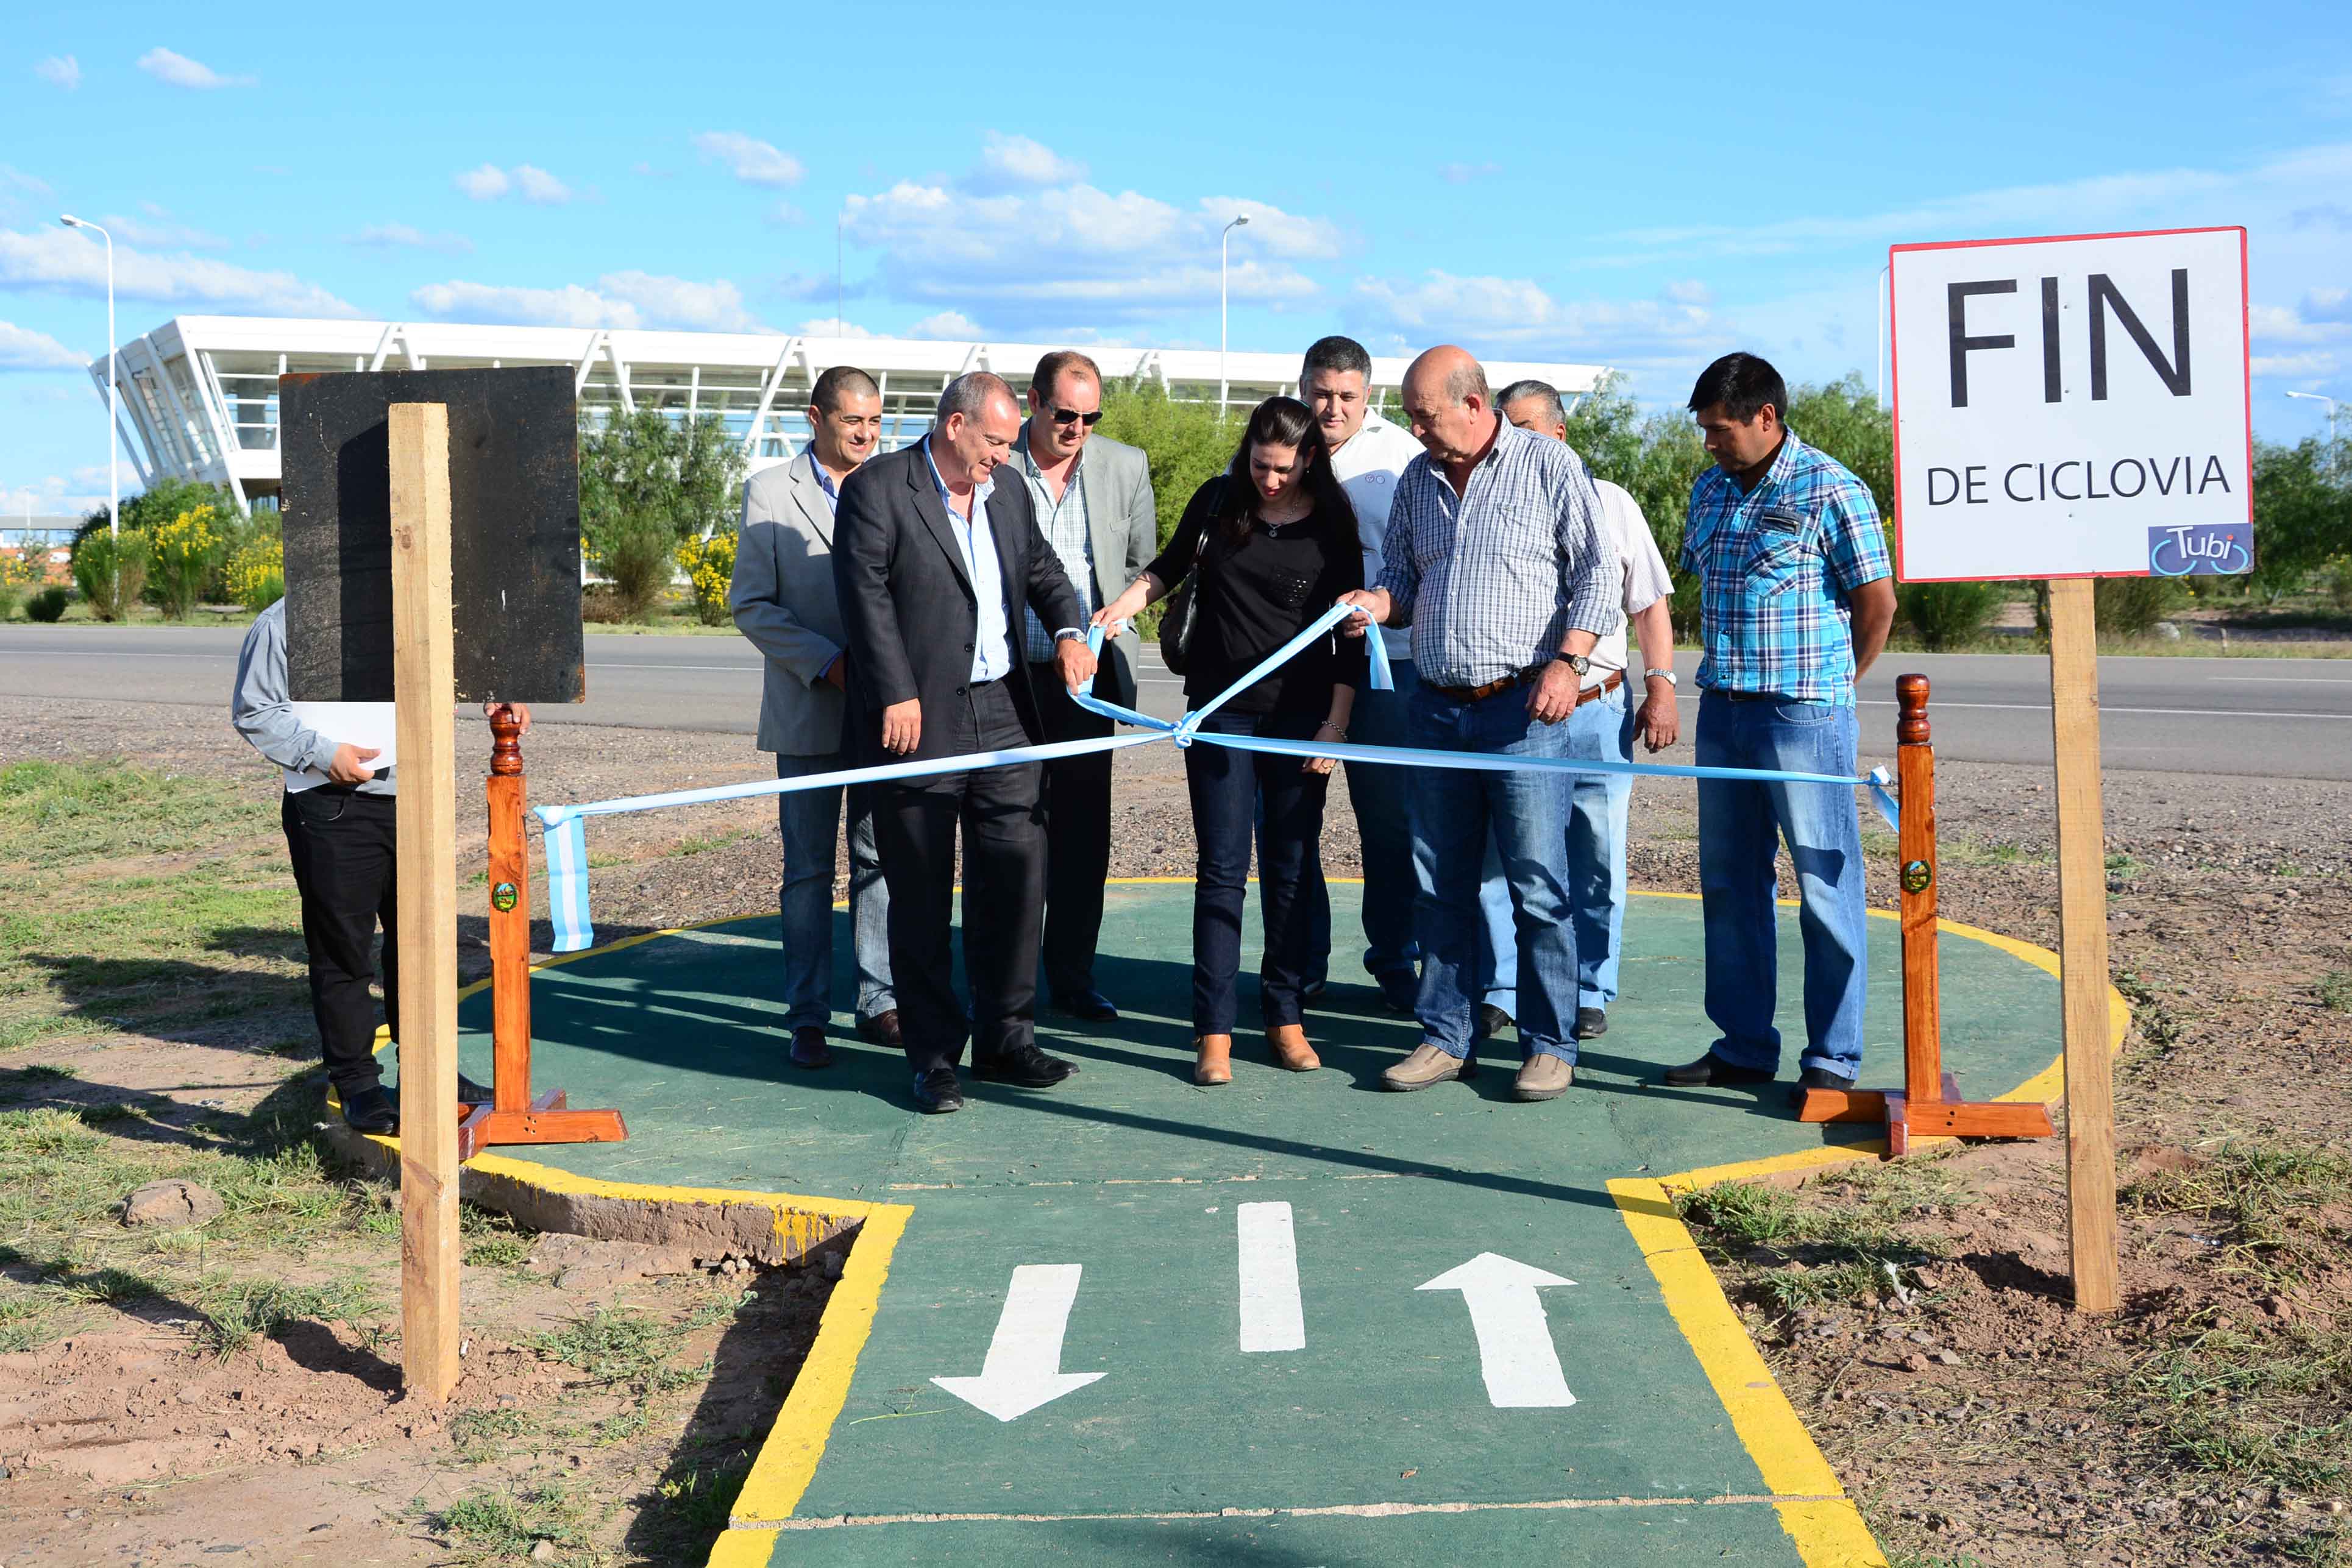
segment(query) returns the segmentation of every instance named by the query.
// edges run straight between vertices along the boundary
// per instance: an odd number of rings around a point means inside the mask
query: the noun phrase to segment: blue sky
[[[834,318],[835,222],[846,235],[845,320],[856,331],[1023,340],[1215,343],[1218,227],[1237,210],[1255,214],[1234,243],[1232,344],[1283,351],[1341,329],[1384,351],[1450,339],[1496,357],[1601,361],[1627,370],[1646,402],[1676,406],[1704,362],[1732,346],[1766,352],[1795,381],[1873,371],[1877,276],[1888,243],[2221,223],[2251,229],[2257,432],[2287,440],[2321,429],[2320,405],[2284,398],[2289,387],[2352,398],[2352,6],[2336,4],[1754,7],[1077,6],[515,7],[412,2],[396,8],[14,5],[0,64],[0,507],[74,509],[104,494],[104,414],[77,361],[103,347],[103,271],[96,242],[56,226],[61,210],[114,224],[121,332],[149,329],[174,313],[261,313],[794,330]]]

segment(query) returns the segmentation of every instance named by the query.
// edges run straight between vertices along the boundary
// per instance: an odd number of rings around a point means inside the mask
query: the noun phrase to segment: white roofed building
[[[1055,347],[1082,346],[1113,382],[1140,377],[1160,382],[1172,399],[1214,402],[1222,394],[1243,408],[1278,392],[1294,393],[1302,351],[1228,353],[1202,350],[576,328],[182,315],[118,346],[114,357],[124,444],[146,485],[170,476],[226,484],[247,504],[278,493],[278,378],[285,373],[560,364],[573,366],[582,405],[719,414],[743,443],[752,471],[795,455],[806,439],[805,402],[815,378],[835,363],[854,363],[882,386],[886,450],[927,432],[940,392],[953,377],[975,369],[997,372],[1023,392],[1036,361]],[[1608,372],[1594,365],[1489,361],[1486,371],[1496,388],[1529,376],[1549,382],[1570,400],[1590,392]],[[1408,358],[1375,357],[1371,398],[1401,382]],[[100,399],[106,395],[107,361],[89,367]]]

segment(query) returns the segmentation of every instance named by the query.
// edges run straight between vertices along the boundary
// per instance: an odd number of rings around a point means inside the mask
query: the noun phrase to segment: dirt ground
[[[2094,1320],[2068,1309],[2063,1146],[1997,1145],[1689,1201],[1691,1219],[1780,1380],[1898,1563],[2352,1562],[2344,1511],[2352,1464],[2352,1176],[2341,1131],[2352,1103],[2352,785],[2135,773],[2106,779],[2113,966],[2137,1017],[2117,1082],[2125,1310]],[[822,1301],[823,1270],[632,1279],[620,1264],[565,1276],[512,1259],[468,1269],[469,1375],[457,1411],[430,1418],[395,1402],[383,1312],[278,1332],[224,1361],[159,1301],[97,1306],[89,1331],[0,1361],[0,1562],[194,1563],[239,1544],[249,1560],[415,1563],[489,1559],[551,1540],[560,1562],[655,1562],[698,1521],[693,1508],[780,1399]],[[592,821],[598,939],[772,907],[779,869],[770,801]],[[2035,768],[1952,763],[1938,770],[1945,916],[2054,947],[2058,940],[2051,779]],[[236,1106],[277,1091],[302,1064],[269,1043],[304,1027],[300,1017],[80,1036],[9,1052],[0,1070],[68,1064],[74,1080],[17,1093],[15,1108],[112,1093]],[[276,786],[212,712],[114,702],[0,698],[0,758],[123,758],[270,794]],[[579,800],[773,776],[746,738],[544,725],[525,741],[534,800]],[[1192,852],[1179,758],[1152,747],[1119,755],[1113,874],[1188,874]],[[1631,863],[1637,887],[1696,888],[1696,814],[1690,786],[1646,780],[1636,789]],[[547,1350],[613,1301],[669,1327],[660,1369],[593,1373]],[[1353,825],[1336,785],[1324,855],[1334,876],[1358,870]],[[393,1300],[392,1260],[355,1242],[351,1266]],[[519,1517],[504,1524],[451,1510],[488,1485]],[[1873,832],[1873,904],[1893,904],[1891,842]],[[478,785],[460,784],[460,824],[479,823]],[[467,924],[466,973],[482,969],[479,922]],[[1340,932],[1334,978],[1351,978],[1351,932]]]

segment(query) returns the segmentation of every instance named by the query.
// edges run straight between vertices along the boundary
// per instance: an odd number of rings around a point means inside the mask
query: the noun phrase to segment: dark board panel
[[[297,701],[390,701],[393,697],[392,601],[387,430],[389,407],[396,402],[441,402],[448,407],[452,522],[451,551],[455,678],[459,700],[558,703],[584,701],[575,387],[569,366],[358,372],[281,377],[279,431],[286,567],[289,694]]]

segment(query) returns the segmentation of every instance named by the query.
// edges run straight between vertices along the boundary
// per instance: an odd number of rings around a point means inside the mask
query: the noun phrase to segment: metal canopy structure
[[[919,438],[929,426],[938,394],[958,374],[990,370],[1024,390],[1034,365],[1054,344],[218,316],[179,316],[120,345],[113,352],[125,442],[146,486],[170,476],[226,484],[244,504],[278,493],[278,377],[287,373],[559,364],[572,366],[583,405],[628,411],[649,407],[681,414],[717,413],[744,446],[752,472],[792,456],[807,438],[806,399],[816,378],[834,364],[852,363],[873,374],[882,389],[886,449]],[[1270,395],[1296,392],[1299,354],[1086,345],[1109,381],[1153,380],[1177,401],[1216,402],[1223,371],[1229,403],[1245,407]],[[1485,368],[1496,387],[1529,376],[1549,382],[1571,399],[1588,392],[1609,372],[1596,365],[1489,361]],[[1409,361],[1403,356],[1374,358],[1371,396],[1398,386]],[[100,397],[106,393],[107,361],[89,366]]]

